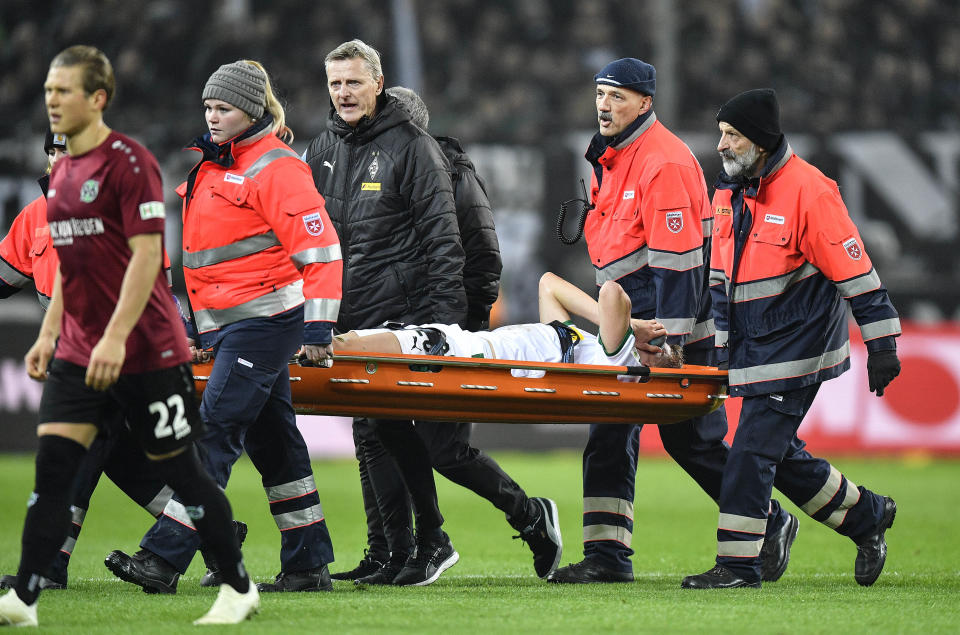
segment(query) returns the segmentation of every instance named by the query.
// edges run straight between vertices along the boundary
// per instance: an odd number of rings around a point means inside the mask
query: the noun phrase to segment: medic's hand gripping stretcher
[[[711,367],[688,365],[678,369],[568,364],[432,356],[368,353],[363,355],[337,354],[332,368],[290,364],[292,402],[299,414],[405,418],[425,420],[512,423],[673,423],[712,412],[727,399],[727,372]],[[195,381],[198,394],[204,389],[212,364],[194,364]],[[516,377],[513,371],[542,371],[543,377]],[[617,376],[628,376],[628,381],[619,381]]]

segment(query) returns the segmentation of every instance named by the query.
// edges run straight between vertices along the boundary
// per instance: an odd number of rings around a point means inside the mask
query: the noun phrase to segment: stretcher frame
[[[678,422],[714,411],[727,399],[727,372],[712,367],[688,365],[678,369],[548,363],[435,356],[368,353],[362,355],[336,354],[332,367],[290,365],[292,402],[299,414],[503,423],[643,423],[662,424]],[[204,389],[212,364],[194,364],[197,393]],[[514,377],[511,369],[544,371],[543,377]],[[636,381],[618,381],[618,376],[634,376]]]

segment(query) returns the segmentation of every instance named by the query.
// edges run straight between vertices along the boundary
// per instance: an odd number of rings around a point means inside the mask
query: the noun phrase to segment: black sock
[[[30,500],[23,530],[21,558],[15,590],[20,599],[29,605],[36,601],[40,591],[39,584],[41,574],[48,569],[68,534],[71,519],[70,499],[74,477],[86,450],[82,445],[68,438],[56,435],[44,435],[39,438],[39,447],[36,459],[36,476],[34,492]]]
[[[156,462],[160,475],[175,492],[185,507],[205,546],[214,557],[219,565],[223,581],[242,594],[249,590],[250,581],[242,562],[242,556],[232,524],[231,508],[224,493],[201,465],[195,449],[192,445],[184,452],[174,457]]]

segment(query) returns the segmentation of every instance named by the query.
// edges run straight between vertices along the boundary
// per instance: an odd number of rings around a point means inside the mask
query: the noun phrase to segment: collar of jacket
[[[189,148],[198,150],[203,154],[200,162],[209,161],[226,168],[231,168],[235,161],[234,148],[251,144],[269,133],[269,129],[273,123],[273,116],[266,112],[263,117],[237,136],[220,144],[213,142],[209,133],[195,138]]]
[[[332,104],[327,124],[328,129],[347,143],[364,144],[375,138],[388,129],[403,123],[410,121],[410,117],[397,103],[394,97],[387,95],[385,91],[378,96],[375,114],[371,117],[364,115],[355,126],[351,126],[341,118]]]
[[[619,134],[613,137],[606,137],[598,132],[594,135],[584,156],[592,165],[597,165],[599,158],[606,152],[607,148],[612,148],[618,151],[628,146],[635,141],[657,121],[655,112],[651,109],[640,115]]]
[[[756,198],[761,183],[774,177],[794,154],[792,149],[785,137],[771,155],[764,168],[759,175],[752,177],[745,177],[741,176],[731,177],[723,170],[719,173],[715,188],[731,190],[734,196],[742,192],[746,197]]]
[[[48,192],[50,177],[49,172],[40,177],[37,181],[40,187],[45,198],[46,198]]]

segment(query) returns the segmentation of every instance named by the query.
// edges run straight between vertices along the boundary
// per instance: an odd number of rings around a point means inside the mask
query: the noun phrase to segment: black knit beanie
[[[780,126],[779,107],[775,91],[767,88],[744,91],[732,98],[721,107],[716,117],[718,122],[726,122],[764,150],[771,151],[778,146],[783,137]]]

